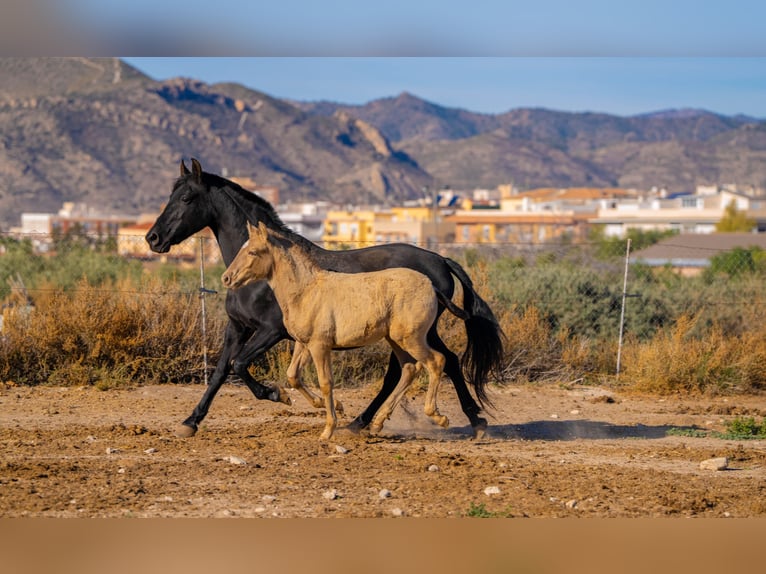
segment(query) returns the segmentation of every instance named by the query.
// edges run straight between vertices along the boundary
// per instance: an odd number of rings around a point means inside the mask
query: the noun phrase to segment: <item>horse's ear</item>
[[[250,239],[251,238],[256,235],[258,234],[258,228],[253,225],[248,221],[247,222],[248,235]]]
[[[194,178],[197,183],[201,183],[202,175],[202,170],[200,162],[195,158],[191,158],[192,166],[192,172]]]
[[[184,162],[183,158],[180,163],[180,176],[183,177],[189,174],[190,173]]]

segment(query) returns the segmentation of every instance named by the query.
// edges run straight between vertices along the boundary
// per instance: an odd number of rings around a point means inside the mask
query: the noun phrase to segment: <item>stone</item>
[[[247,463],[245,460],[240,457],[234,456],[230,456],[223,460],[225,460],[234,465],[246,465]]]
[[[501,492],[499,487],[497,486],[489,486],[484,489],[484,494],[488,496],[497,495]]]
[[[719,471],[727,469],[729,461],[727,457],[715,457],[703,461],[699,464],[700,469],[707,470],[712,470]]]
[[[334,500],[338,498],[338,493],[336,489],[331,489],[327,491],[326,491],[322,494],[323,498],[324,498],[328,500]]]
[[[390,490],[386,489],[381,489],[378,494],[379,498],[381,499],[385,499],[390,498],[392,494]]]

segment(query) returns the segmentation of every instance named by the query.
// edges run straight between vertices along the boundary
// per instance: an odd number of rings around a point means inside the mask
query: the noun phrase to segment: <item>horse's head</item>
[[[196,159],[192,158],[192,171],[190,172],[182,160],[180,166],[180,176],[176,181],[167,204],[148,233],[145,238],[152,251],[159,253],[167,253],[172,246],[179,243],[211,224],[212,218],[212,206],[209,193],[203,181],[201,164]]]
[[[225,287],[232,289],[237,288],[268,277],[272,270],[274,261],[271,252],[272,247],[269,242],[269,231],[263,223],[259,222],[257,227],[247,223],[249,237],[247,242],[242,246],[237,255],[222,276],[222,282]]]

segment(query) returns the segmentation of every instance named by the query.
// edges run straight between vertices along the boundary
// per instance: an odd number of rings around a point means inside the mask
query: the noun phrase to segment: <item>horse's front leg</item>
[[[290,338],[280,323],[279,328],[269,324],[264,324],[257,329],[255,333],[233,360],[232,367],[234,371],[248,387],[256,398],[291,405],[292,402],[288,392],[284,388],[267,386],[253,378],[249,371],[249,367],[263,354],[283,339]]]
[[[301,343],[296,340],[290,364],[287,370],[287,376],[288,382],[292,388],[298,390],[307,400],[310,404],[316,408],[323,408],[325,405],[323,397],[317,395],[311,392],[311,390],[303,384],[302,377],[302,373],[311,360],[311,355],[308,349]],[[336,399],[334,402],[335,408],[338,413],[343,414],[343,407],[340,401]]]
[[[177,437],[188,438],[196,434],[199,425],[206,416],[214,398],[227,377],[231,369],[231,357],[238,355],[246,340],[252,335],[252,330],[230,321],[225,328],[223,349],[215,369],[209,381],[206,389],[202,397],[190,416],[178,427],[175,433]]]
[[[321,344],[309,344],[308,348],[310,352],[316,368],[319,385],[323,396],[326,410],[326,424],[320,436],[321,440],[329,440],[332,436],[337,425],[337,417],[334,404],[333,391],[333,385],[331,365],[331,348]]]

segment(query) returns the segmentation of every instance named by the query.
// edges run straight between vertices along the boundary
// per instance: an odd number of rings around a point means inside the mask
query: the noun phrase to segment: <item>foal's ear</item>
[[[192,166],[192,171],[194,179],[197,183],[201,183],[202,175],[202,170],[200,162],[195,158],[191,158]]]
[[[183,158],[180,163],[180,176],[183,177],[189,174],[190,173],[184,162]]]

